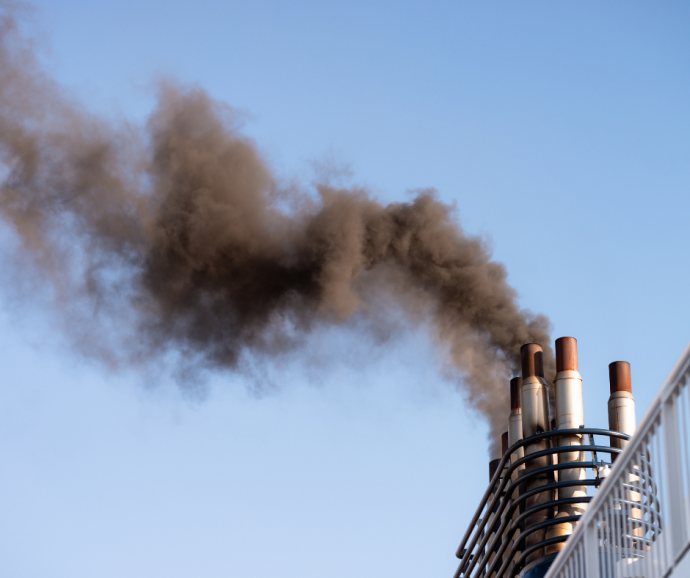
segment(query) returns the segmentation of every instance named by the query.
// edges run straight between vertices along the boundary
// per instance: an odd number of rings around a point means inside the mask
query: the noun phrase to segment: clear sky
[[[246,128],[280,178],[310,181],[315,163],[330,159],[352,167],[355,182],[367,185],[382,202],[409,199],[409,188],[436,187],[442,200],[456,203],[463,228],[488,239],[519,293],[522,306],[551,317],[555,336],[578,337],[587,426],[606,427],[607,363],[630,360],[639,420],[690,337],[690,6],[685,2],[227,2],[41,0],[35,4],[44,67],[89,110],[140,121],[153,106],[153,83],[163,75],[205,87],[212,96],[246,112]],[[6,290],[0,313],[0,457],[0,575],[16,578],[253,577],[451,576],[455,568],[454,551],[489,480],[486,426],[467,410],[425,332],[409,327],[381,348],[353,330],[335,328],[315,334],[287,364],[266,368],[278,386],[256,395],[241,375],[215,374],[204,398],[181,393],[171,376],[110,371],[71,352],[48,310],[29,299],[15,300]]]

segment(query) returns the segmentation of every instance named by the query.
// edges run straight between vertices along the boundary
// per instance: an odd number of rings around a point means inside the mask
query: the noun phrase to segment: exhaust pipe
[[[510,382],[510,397],[511,409],[508,421],[509,425],[508,434],[508,442],[510,448],[520,440],[523,439],[522,422],[521,393],[522,377],[514,377]],[[510,456],[510,461],[513,463],[524,456],[524,449],[520,448]],[[517,470],[513,472],[512,480],[516,479],[520,470],[524,469],[524,465]]]
[[[584,426],[582,379],[578,370],[577,340],[572,337],[562,337],[556,340],[556,357],[557,373],[554,381],[556,396],[556,414],[554,430],[577,429]],[[558,482],[585,480],[587,474],[583,468],[559,469]],[[586,497],[587,493],[585,486],[570,486],[558,489],[558,499]],[[585,502],[560,506],[556,518],[583,514],[586,506]],[[561,435],[552,442],[560,446],[571,446],[575,447],[583,445],[583,435]],[[566,522],[551,528],[547,534],[548,538],[572,534],[574,524]],[[559,463],[583,462],[585,457],[583,452],[577,450],[558,454]],[[558,544],[547,548],[547,554],[561,550],[564,544]]]
[[[632,393],[630,363],[622,361],[617,361],[609,364],[610,396],[608,403],[609,430],[616,431],[633,436],[636,427],[635,402]],[[628,441],[611,438],[611,447],[623,449]]]
[[[534,435],[550,431],[548,386],[544,378],[543,361],[543,351],[540,345],[532,343],[521,346],[522,377],[521,398],[523,440],[527,440]],[[545,491],[528,498],[525,503],[526,511],[553,500],[553,491]],[[552,517],[552,513],[547,509],[542,509],[527,517],[524,521],[523,531]],[[521,494],[552,482],[553,475],[544,474],[532,478],[521,487]],[[524,446],[524,456],[550,449],[550,441],[546,438]],[[523,474],[552,464],[550,455],[528,461]],[[545,530],[538,530],[525,537],[524,546],[525,550],[545,539]],[[527,557],[526,564],[545,555],[544,548],[538,548]]]
[[[508,446],[511,447],[523,438],[522,425],[521,393],[522,377],[515,377],[510,380],[510,412],[508,420]],[[510,455],[510,463],[512,464],[524,457],[524,448],[520,447]],[[515,482],[525,468],[524,463],[511,473],[511,480]],[[520,531],[519,528],[513,535],[509,549],[519,537]],[[522,551],[517,551],[513,558],[513,562],[517,561]],[[513,521],[521,514],[519,509],[513,513]],[[516,499],[519,495],[519,490],[512,493],[511,499]],[[508,529],[507,527],[503,540],[507,540]]]
[[[635,402],[632,393],[630,363],[622,361],[618,361],[609,364],[610,396],[608,403],[609,430],[616,431],[632,436],[636,428]],[[625,495],[630,504],[630,516],[635,519],[642,520],[642,510],[632,504],[641,502],[641,493],[631,488],[640,488],[640,477],[632,473],[628,474],[629,488],[625,490]],[[622,449],[627,445],[628,441],[611,438],[610,446]],[[642,537],[644,533],[642,524],[632,530],[633,536]],[[640,463],[632,467],[639,469]],[[613,461],[617,455],[612,455]]]

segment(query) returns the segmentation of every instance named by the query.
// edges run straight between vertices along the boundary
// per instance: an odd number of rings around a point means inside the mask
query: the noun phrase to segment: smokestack
[[[609,429],[630,435],[633,435],[636,428],[635,401],[632,394],[630,363],[623,361],[617,361],[609,364],[610,396],[608,403]],[[623,449],[627,443],[625,440],[611,439],[611,447]]]
[[[610,397],[608,402],[609,430],[616,431],[632,436],[636,428],[635,402],[632,393],[631,374],[630,363],[623,361],[617,361],[609,364]],[[641,493],[627,489],[624,497],[631,503],[630,512],[631,517],[640,520],[642,519],[642,512],[641,508],[633,506],[632,503],[641,501]],[[621,449],[627,445],[627,441],[611,438],[610,446]],[[631,487],[640,486],[639,476],[628,474]],[[632,532],[634,536],[643,536],[644,532],[641,522]],[[612,455],[612,462],[615,461],[616,455]]]
[[[544,378],[543,355],[543,350],[540,344],[531,343],[530,344],[526,344],[521,347],[521,364],[523,380],[528,377],[539,377]]]
[[[582,382],[578,369],[577,340],[572,337],[561,337],[555,342],[557,374],[554,382],[556,397],[556,413],[554,429],[560,430],[577,429],[584,425]],[[586,476],[584,469],[580,468],[558,470],[558,482],[584,480]],[[586,497],[586,486],[571,486],[559,489],[559,499]],[[558,517],[583,515],[586,503],[559,506]],[[581,446],[583,442],[583,434],[560,436],[552,441],[560,446]],[[564,523],[552,527],[547,534],[548,538],[572,534],[574,523]],[[579,451],[558,454],[558,463],[584,462],[584,453]],[[562,549],[561,543],[547,549],[547,554]]]
[[[531,436],[550,431],[548,386],[544,378],[543,359],[543,349],[539,344],[532,343],[521,346],[522,379],[521,392],[522,426],[523,439],[527,441]],[[543,509],[525,518],[523,530],[546,521],[552,517],[552,510]],[[553,491],[545,491],[526,499],[525,511],[553,500]],[[521,493],[535,489],[553,481],[553,477],[550,473],[531,478],[521,489]],[[548,449],[552,446],[547,438],[524,445],[525,456]],[[552,461],[549,455],[526,462],[525,470],[528,472],[551,465]],[[528,534],[524,544],[525,550],[545,539],[545,530],[539,530]],[[539,548],[529,555],[525,561],[528,563],[545,555],[544,548]]]
[[[543,361],[543,351],[540,345],[534,343],[521,346],[522,377],[521,398],[523,440],[537,434],[550,431],[548,387],[544,378]]]
[[[510,448],[520,440],[523,439],[522,426],[521,393],[522,377],[515,377],[510,380],[510,397],[511,409],[508,420],[509,427],[508,434],[508,442]],[[520,448],[510,456],[511,464],[524,457],[524,449]],[[524,469],[524,465],[513,472],[512,479],[515,480],[519,474],[520,470]]]
[[[556,340],[556,356],[557,374],[554,381],[556,396],[556,429],[576,429],[584,425],[582,382],[578,369],[577,340],[572,337],[562,337]],[[565,445],[572,445],[572,443],[566,443]]]
[[[510,380],[510,396],[511,410],[521,409],[521,395],[520,388],[522,384],[522,377],[515,377]]]
[[[501,437],[502,455],[503,457],[507,451],[510,446],[509,445],[509,434],[508,432],[504,432]]]

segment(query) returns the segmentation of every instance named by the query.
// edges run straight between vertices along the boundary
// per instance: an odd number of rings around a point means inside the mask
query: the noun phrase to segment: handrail
[[[511,463],[504,475],[505,463],[516,450],[529,443],[530,445],[542,439],[570,435],[592,434],[627,440],[628,436],[622,433],[594,428],[577,428],[579,429],[557,430],[536,435],[514,443],[504,454],[493,478],[456,553],[456,557],[462,558],[454,578],[458,578],[461,572],[470,573],[480,561],[483,563],[486,556],[475,556],[471,562],[468,558],[476,546],[482,530],[487,522],[476,523],[487,505],[487,512],[492,512],[496,503],[504,493],[511,496],[516,487],[533,477],[561,469],[588,468],[595,468],[606,462],[595,461],[583,462],[571,462],[543,467],[527,473],[516,480],[510,479],[512,473],[522,465],[539,458],[556,454],[573,452],[573,446],[558,446],[530,454]],[[577,452],[599,452],[618,455],[621,449],[596,445],[577,445]],[[500,521],[500,517],[505,507],[505,503],[500,505],[492,520],[491,526],[485,533],[478,550],[483,550],[494,528]],[[472,535],[471,545],[465,549]],[[546,489],[537,489],[538,494]],[[493,499],[486,505],[493,493]],[[469,567],[465,570],[468,563]]]
[[[497,578],[502,576],[512,561],[513,557],[519,550],[518,546],[524,538],[529,534],[545,528],[563,523],[580,521],[581,515],[574,515],[565,517],[550,519],[531,527],[519,536],[508,554],[505,558],[502,565],[497,573]],[[515,568],[518,568],[522,558],[526,557],[531,552],[547,546],[547,542],[556,539],[555,543],[566,540],[566,535],[554,538],[548,538],[537,543],[526,549],[516,561]],[[494,566],[493,564],[487,575],[491,576]],[[497,555],[496,560],[499,560]]]
[[[543,439],[558,437],[566,435],[576,435],[583,434],[604,435],[615,438],[624,440],[628,440],[630,436],[617,432],[595,428],[577,428],[579,429],[560,430],[556,430],[535,435],[525,439],[519,440],[505,452],[494,475],[466,532],[457,550],[456,556],[459,558],[462,551],[465,547],[480,516],[496,482],[500,477],[506,462],[515,451],[528,444],[532,444]],[[530,454],[533,459],[538,453]]]
[[[522,514],[518,519],[514,520],[510,527],[507,531],[506,538],[497,552],[485,575],[491,576],[497,565],[503,558],[504,553],[509,544],[509,541],[519,527],[519,523],[525,518],[527,514],[544,508],[533,508]],[[565,517],[549,520],[549,524],[543,523],[537,524],[523,531],[513,545],[510,552],[506,558],[507,561],[511,561],[517,550],[517,546],[526,536],[547,526],[560,524],[560,523],[580,520],[580,515],[573,516]],[[548,502],[548,507],[553,507],[554,504],[563,505],[575,503],[587,503],[591,501],[592,497],[587,496],[580,498],[572,498]],[[502,566],[497,575],[500,576],[505,569]]]
[[[566,542],[569,536],[558,536],[553,538],[547,539],[526,549],[521,555],[516,562],[516,567],[518,567],[524,560],[530,554],[534,551],[547,546],[552,545],[559,543]]]
[[[511,495],[515,488],[531,478],[547,473],[563,469],[586,468],[596,467],[600,462],[587,461],[585,462],[571,462],[555,464],[534,470],[515,480],[510,482],[510,491],[502,492],[507,495]],[[497,522],[500,521],[500,516],[507,505],[507,501],[502,501],[493,519],[492,524],[485,532],[481,542],[478,547],[478,551],[482,550],[486,547],[486,543],[494,529]],[[550,490],[548,484],[534,489],[521,495],[516,499],[527,498]],[[476,537],[471,545],[473,550],[479,535],[487,522],[482,522],[477,528]],[[480,560],[483,561],[486,555],[480,559],[476,556],[465,573],[471,572]],[[616,453],[622,451],[616,448],[608,448],[601,446],[578,446],[584,448],[589,448],[591,447],[602,448],[612,453]],[[593,484],[582,483],[589,480],[579,480],[575,485],[596,485],[596,480],[592,480]],[[530,455],[536,457],[544,457],[539,455],[549,451],[545,450]],[[463,568],[464,557],[461,561],[459,568]],[[465,558],[471,551],[469,549],[465,551]],[[488,511],[493,510],[493,502],[492,502]],[[515,467],[519,467],[520,464],[516,461]],[[459,574],[459,570],[454,577],[458,578]],[[510,479],[507,475],[505,479]],[[500,494],[497,490],[496,495]],[[569,447],[563,447],[567,450]]]
[[[520,495],[514,500],[512,500],[504,518],[500,528],[496,531],[496,536],[492,542],[487,548],[489,552],[493,550],[496,539],[502,536],[511,520],[512,515],[522,502],[533,496],[543,492],[576,485],[580,486],[584,485],[593,486],[597,484],[597,480],[572,480],[570,481],[556,482],[539,487]],[[582,503],[591,501],[592,497],[588,496],[580,498],[575,498],[550,502],[551,504],[556,503],[562,504],[571,503]],[[517,528],[514,524],[519,521],[516,519],[508,530],[508,534],[512,535]],[[507,540],[501,546],[496,556],[501,556],[507,545]],[[538,511],[539,507],[528,510],[528,512]],[[493,569],[495,565],[493,562],[488,575]],[[489,534],[493,529],[493,527],[489,529]],[[520,515],[521,520],[525,513]],[[586,467],[591,467],[587,464]],[[480,546],[479,550],[483,549]]]

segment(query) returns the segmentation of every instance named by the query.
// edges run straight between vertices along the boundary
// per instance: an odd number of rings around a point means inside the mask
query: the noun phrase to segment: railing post
[[[683,495],[680,435],[677,406],[676,407],[677,395],[673,390],[668,397],[662,401],[663,447],[666,483],[668,493],[666,502],[669,506],[667,514],[668,518],[667,531],[670,530],[670,538],[668,542],[670,550],[671,560],[675,561],[685,545],[685,526],[684,521],[685,512]]]
[[[585,574],[586,578],[600,578],[600,554],[597,521],[595,517],[584,529],[583,536],[583,544],[585,567]]]

